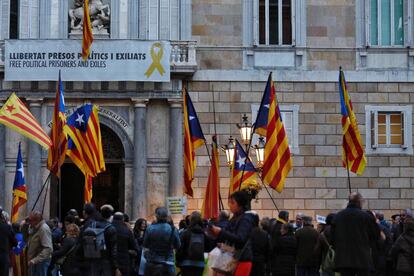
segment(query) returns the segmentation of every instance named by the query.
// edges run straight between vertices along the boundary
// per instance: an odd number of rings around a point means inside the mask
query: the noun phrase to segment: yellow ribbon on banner
[[[161,76],[166,72],[161,64],[161,60],[163,56],[164,52],[162,45],[158,42],[157,42],[152,45],[150,54],[153,62],[152,63],[148,69],[145,74],[148,79],[151,76],[155,69],[157,69],[161,75]],[[157,48],[159,49],[157,53],[155,50]]]

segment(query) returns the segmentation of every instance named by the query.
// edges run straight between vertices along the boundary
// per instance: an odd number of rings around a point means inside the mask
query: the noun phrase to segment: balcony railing
[[[172,46],[170,59],[171,71],[173,73],[194,73],[197,67],[196,54],[196,41],[171,41],[171,46]]]
[[[172,47],[170,61],[171,68],[171,72],[174,73],[191,74],[195,72],[197,68],[196,55],[196,41],[171,41],[171,45]],[[4,71],[4,61],[5,57],[4,55],[5,51],[4,40],[0,40],[0,71]]]

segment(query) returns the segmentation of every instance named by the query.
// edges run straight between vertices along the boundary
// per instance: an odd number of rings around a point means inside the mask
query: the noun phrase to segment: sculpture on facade
[[[109,34],[110,14],[110,4],[105,4],[100,0],[90,0],[89,5],[89,12],[94,35],[95,34]],[[82,31],[84,14],[83,11],[83,0],[75,0],[73,8],[69,9],[70,25],[70,33],[72,34],[81,33]]]

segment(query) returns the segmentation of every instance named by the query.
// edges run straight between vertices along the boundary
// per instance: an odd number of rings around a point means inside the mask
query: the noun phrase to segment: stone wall
[[[325,215],[331,211],[346,207],[348,193],[346,171],[341,165],[341,154],[342,132],[338,88],[336,83],[321,83],[309,82],[305,83],[284,82],[276,84],[277,96],[280,104],[299,104],[299,154],[293,155],[294,167],[287,179],[285,188],[281,194],[271,191],[279,208],[294,212],[304,212],[312,216],[316,214]],[[227,144],[229,135],[240,137],[235,123],[241,122],[242,113],[247,113],[251,122],[251,104],[259,104],[266,82],[192,82],[190,87],[191,95],[207,140],[211,144],[211,136],[214,132],[213,99],[214,94],[217,128],[220,145]],[[370,155],[368,159],[368,164],[362,177],[351,176],[351,184],[354,191],[359,191],[366,199],[365,208],[383,211],[388,218],[402,208],[414,208],[414,157],[403,155]],[[349,83],[348,86],[362,137],[363,144],[365,144],[365,104],[377,105],[386,104],[403,105],[413,99],[414,84],[399,83]],[[197,150],[197,161],[196,178],[193,183],[195,194],[194,199],[189,199],[189,210],[201,208],[209,171],[209,163],[205,148]],[[253,201],[253,208],[262,215],[275,216],[277,212],[266,190],[261,190],[258,201]],[[225,154],[221,152],[220,181],[221,194],[226,205],[230,173],[225,164]]]

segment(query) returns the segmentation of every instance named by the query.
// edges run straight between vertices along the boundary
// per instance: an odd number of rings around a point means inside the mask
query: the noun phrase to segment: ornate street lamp
[[[256,164],[258,168],[261,168],[263,166],[264,162],[264,150],[265,144],[264,137],[260,136],[258,141],[257,143],[254,147],[256,154],[257,164]]]
[[[248,122],[248,118],[246,114],[244,114],[244,115],[242,118],[242,124],[237,124],[238,128],[239,128],[241,137],[242,139],[242,143],[247,147],[250,143],[251,136],[252,132],[252,125]]]
[[[227,160],[227,165],[231,167],[234,161],[235,145],[235,144],[234,140],[232,136],[230,136],[228,144],[222,147],[223,150],[225,151]]]

